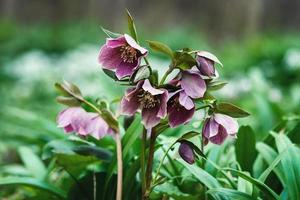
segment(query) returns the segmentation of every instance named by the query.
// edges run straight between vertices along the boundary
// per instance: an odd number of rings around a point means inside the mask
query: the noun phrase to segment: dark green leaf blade
[[[241,126],[238,132],[238,136],[235,145],[235,149],[236,157],[238,162],[241,166],[244,171],[252,172],[252,167],[256,157],[257,153],[255,147],[255,135],[251,127],[249,126]]]
[[[250,115],[249,113],[234,105],[230,103],[218,103],[217,105],[216,112],[228,115],[235,118],[239,118],[246,117]]]

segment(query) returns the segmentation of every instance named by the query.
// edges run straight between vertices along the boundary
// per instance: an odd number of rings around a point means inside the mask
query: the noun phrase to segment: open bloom
[[[82,108],[80,107],[71,107],[64,110],[58,114],[57,121],[58,127],[63,128],[66,133],[72,132],[76,132],[79,135],[85,136],[90,134],[91,135],[96,138],[99,139],[103,137],[107,134],[110,134],[114,132],[112,130],[108,125],[97,113],[87,112]]]
[[[179,147],[179,151],[178,149],[179,154],[183,160],[190,164],[193,164],[195,161],[195,156],[193,148],[190,146],[188,142],[182,141]]]
[[[209,118],[204,122],[204,124],[202,132],[204,138],[211,142],[215,144],[221,144],[224,142],[228,135],[235,137],[236,137],[236,133],[238,132],[238,124],[236,120],[231,117],[228,116],[223,114],[215,113]]]
[[[179,90],[170,95],[167,105],[167,111],[169,120],[169,124],[171,127],[175,127],[189,122],[192,118],[195,111],[195,107],[194,103],[190,97],[186,94],[184,90]]]
[[[222,64],[215,55],[212,54],[208,52],[204,51],[199,51],[196,55],[197,67],[199,70],[202,76],[212,77],[216,76],[216,72],[215,65],[214,67],[215,62],[221,65],[222,67]]]
[[[136,111],[140,109],[142,114],[142,119],[144,126],[148,129],[153,127],[159,123],[161,119],[166,116],[168,94],[167,90],[163,89],[157,89],[152,87],[148,79],[138,83],[136,87],[128,89],[125,95],[122,99],[121,104],[121,110],[122,114],[133,116]]]
[[[141,58],[147,55],[148,50],[144,48],[137,44],[135,40],[130,36],[125,34],[117,38],[109,38],[106,40],[106,44],[101,47],[100,53],[98,59],[99,63],[102,64],[103,68],[111,70],[116,70],[116,76],[120,79],[126,76],[131,75],[134,71],[140,64]]]

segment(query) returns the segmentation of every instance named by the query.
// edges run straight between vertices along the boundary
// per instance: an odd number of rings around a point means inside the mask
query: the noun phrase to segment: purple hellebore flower
[[[193,164],[195,161],[195,156],[193,148],[186,142],[184,141],[183,140],[180,144],[178,152],[179,152],[179,154],[183,160],[190,164]]]
[[[169,124],[172,128],[189,122],[192,118],[195,111],[195,107],[194,103],[190,97],[186,94],[184,90],[179,90],[170,95],[167,105],[167,111],[169,120]]]
[[[142,120],[144,125],[146,129],[150,129],[159,123],[161,119],[166,116],[167,105],[168,91],[164,89],[157,89],[152,87],[148,79],[138,82],[135,88],[129,88],[126,93],[122,99],[121,104],[121,111],[123,114],[131,116],[134,115],[137,110],[140,109],[142,114]]]
[[[202,76],[212,77],[216,76],[216,72],[215,65],[214,67],[215,62],[221,65],[222,67],[222,64],[215,55],[212,54],[208,52],[204,51],[199,51],[196,55],[197,67],[199,70]]]
[[[204,122],[202,133],[205,138],[209,141],[215,144],[221,144],[224,142],[228,135],[235,137],[236,137],[236,133],[238,132],[238,124],[236,120],[228,116],[223,114],[216,113],[214,114]]]
[[[107,134],[112,134],[113,132],[111,128],[109,128],[108,124],[97,114],[96,113],[86,112],[83,108],[79,107],[71,107],[64,110],[58,114],[57,121],[58,127],[63,128],[66,133],[72,132],[76,132],[79,135],[85,136],[90,134],[91,135],[96,138],[99,139],[103,137]]]
[[[180,83],[182,88],[185,92],[186,94],[192,98],[199,98],[203,97],[206,90],[206,85],[204,80],[203,80],[198,72],[193,70],[182,71],[182,77]]]
[[[110,38],[106,39],[106,44],[101,47],[100,52],[98,59],[99,63],[102,64],[103,68],[111,70],[116,70],[116,75],[118,79],[131,75],[134,71],[140,64],[141,58],[147,55],[148,50],[138,45],[136,41],[130,36],[125,34],[117,38]]]

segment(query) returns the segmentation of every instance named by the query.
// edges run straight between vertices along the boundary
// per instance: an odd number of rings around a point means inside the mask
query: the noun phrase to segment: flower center
[[[156,106],[156,105],[160,103],[160,101],[157,97],[152,95],[148,92],[143,90],[142,89],[138,95],[138,100],[140,103],[142,108],[152,108]]]
[[[133,63],[136,59],[137,61],[137,53],[136,49],[126,44],[122,46],[121,46],[120,50],[121,54],[121,58],[122,58],[124,62]]]

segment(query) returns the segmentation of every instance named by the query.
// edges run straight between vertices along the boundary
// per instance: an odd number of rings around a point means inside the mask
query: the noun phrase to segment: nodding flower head
[[[190,164],[193,164],[195,161],[195,157],[196,157],[193,149],[187,141],[182,141],[180,144],[179,149],[178,151],[181,158],[185,161]]]
[[[223,114],[215,113],[209,118],[204,122],[202,133],[203,137],[207,140],[215,144],[221,144],[224,142],[228,135],[233,136],[231,137],[236,137],[236,133],[238,132],[238,124],[236,120],[228,116]]]
[[[63,128],[65,128],[64,129],[66,133],[73,132],[77,133],[79,135],[84,136],[91,135],[97,139],[99,139],[103,137],[108,134],[113,134],[114,132],[113,131],[108,125],[97,113],[87,112],[82,108],[80,107],[71,107],[64,110],[58,114],[57,121],[58,127]]]
[[[117,38],[109,38],[106,40],[106,44],[101,47],[100,53],[98,59],[99,63],[102,64],[103,68],[116,71],[116,76],[120,79],[126,76],[131,76],[134,71],[140,64],[142,57],[147,56],[148,50],[138,45],[134,39],[128,35],[125,34]]]
[[[167,90],[163,89],[157,89],[152,87],[148,79],[139,82],[136,87],[128,89],[121,102],[121,111],[123,114],[132,116],[136,112],[141,109],[143,124],[147,129],[151,128],[158,124],[162,118],[166,116],[168,94]]]

